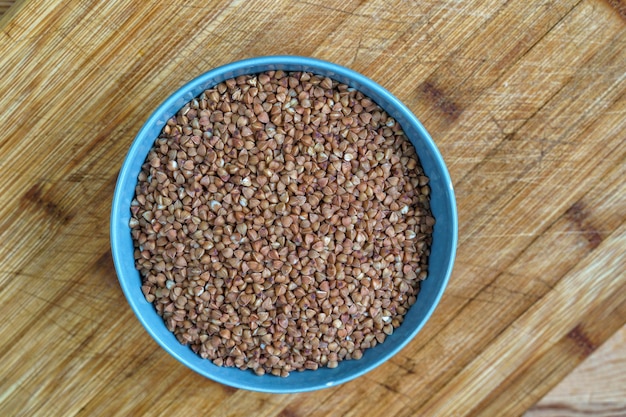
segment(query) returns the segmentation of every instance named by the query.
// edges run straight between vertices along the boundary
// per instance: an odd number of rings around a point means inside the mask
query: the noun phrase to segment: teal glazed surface
[[[450,177],[442,157],[427,131],[407,107],[380,85],[360,74],[344,67],[317,59],[295,56],[268,56],[248,59],[228,64],[212,70],[187,83],[161,104],[145,123],[132,143],[119,174],[113,199],[110,227],[112,254],[120,285],[130,305],[140,322],[159,345],[180,362],[200,374],[215,381],[237,388],[272,393],[291,393],[316,390],[341,384],[363,375],[388,360],[414,338],[430,317],[439,302],[450,277],[456,252],[458,227],[455,197]],[[429,264],[429,276],[422,283],[417,301],[406,314],[403,324],[381,344],[365,351],[361,360],[341,361],[336,369],[322,368],[314,371],[292,372],[286,379],[270,375],[258,376],[251,371],[244,371],[234,368],[219,367],[193,353],[189,347],[180,344],[173,334],[169,331],[151,303],[146,301],[141,290],[141,279],[135,267],[133,255],[134,250],[129,225],[131,200],[134,196],[137,177],[148,153],[168,119],[193,98],[222,81],[236,76],[278,69],[289,71],[307,71],[332,78],[359,90],[372,99],[398,121],[415,148],[425,172],[430,179],[431,191],[431,209],[436,220]]]

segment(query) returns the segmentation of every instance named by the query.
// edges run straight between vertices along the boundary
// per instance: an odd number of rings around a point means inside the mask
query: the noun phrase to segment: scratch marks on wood
[[[84,181],[88,175],[88,174],[81,172],[74,172],[69,175],[66,179],[68,182],[75,183],[80,183]]]
[[[567,335],[567,338],[572,340],[581,350],[584,356],[589,356],[592,352],[596,350],[597,345],[590,340],[587,334],[583,330],[580,325],[576,325]]]
[[[310,6],[314,6],[314,7],[325,11],[326,12],[334,13],[347,14],[351,16],[355,15],[352,11],[348,10],[344,10],[340,8],[327,5],[327,4],[311,2],[312,1],[301,1],[296,3]]]
[[[393,19],[385,16],[372,14],[362,13],[356,12],[364,2],[362,1],[357,4],[345,3],[346,5],[351,6],[351,9],[342,9],[338,7],[334,7],[327,4],[327,2],[320,3],[316,3],[312,1],[296,1],[295,3],[299,5],[304,5],[311,6],[325,13],[331,13],[344,14],[351,17],[371,19],[375,21],[380,21],[393,24],[401,24],[406,23],[401,19]]]
[[[40,295],[28,290],[23,290],[28,296],[36,299],[45,303],[50,307],[56,310],[61,310],[64,312],[77,317],[84,321],[91,322],[95,324],[99,324],[99,320],[95,318],[90,316],[74,310],[75,306],[71,307],[66,307],[60,303],[62,303],[63,294],[60,294],[54,298],[48,298]],[[48,313],[46,317],[52,320],[52,316]],[[67,331],[71,334],[74,335],[74,332]]]
[[[589,213],[585,205],[582,201],[577,201],[566,211],[565,216],[577,230],[581,232],[582,236],[587,240],[589,248],[594,249],[599,246],[603,239],[602,235],[600,233],[594,226],[590,224],[589,217]]]
[[[362,40],[363,39],[359,38],[357,46],[355,48],[354,55],[350,63],[350,66],[353,66],[357,61],[359,53],[362,47]]]

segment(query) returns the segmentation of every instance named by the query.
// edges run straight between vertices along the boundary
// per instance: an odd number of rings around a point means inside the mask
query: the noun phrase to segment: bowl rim
[[[382,86],[362,74],[343,66],[316,58],[293,55],[270,55],[239,60],[216,67],[196,77],[180,87],[155,108],[136,134],[125,157],[116,182],[111,211],[110,224],[111,250],[117,276],[124,295],[135,315],[147,332],[167,353],[192,370],[208,378],[225,385],[259,392],[278,393],[291,393],[311,391],[342,384],[358,377],[381,365],[405,347],[430,319],[448,284],[455,260],[458,241],[458,215],[452,182],[446,165],[439,151],[431,137],[419,120],[408,107]],[[285,387],[280,389],[265,387],[261,384],[250,384],[215,375],[203,369],[199,369],[176,352],[169,343],[157,334],[142,312],[133,292],[138,289],[124,277],[121,263],[128,254],[121,253],[120,245],[117,244],[123,231],[119,229],[119,214],[124,210],[129,210],[122,202],[121,187],[129,181],[130,161],[136,157],[140,143],[145,142],[146,131],[157,124],[160,116],[183,98],[188,101],[199,94],[192,93],[212,79],[219,78],[226,79],[231,77],[223,75],[232,74],[238,75],[257,73],[268,69],[245,71],[247,68],[268,67],[278,70],[293,71],[289,67],[304,67],[314,73],[316,69],[320,72],[336,74],[337,78],[351,81],[347,84],[363,86],[375,92],[386,100],[385,110],[392,106],[395,112],[399,113],[417,130],[421,144],[427,147],[435,162],[439,174],[446,187],[446,208],[450,210],[450,239],[449,248],[444,257],[447,263],[441,276],[437,277],[440,282],[430,307],[421,320],[408,336],[370,365],[327,383],[320,383],[305,387]],[[160,318],[155,310],[154,315]],[[255,378],[265,378],[251,375]]]

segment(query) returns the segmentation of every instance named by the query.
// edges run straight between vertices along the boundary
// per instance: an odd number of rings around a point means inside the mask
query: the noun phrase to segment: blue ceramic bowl
[[[443,293],[452,270],[457,244],[457,216],[455,199],[450,177],[440,153],[426,130],[408,108],[384,88],[360,74],[340,66],[312,58],[293,56],[267,56],[238,61],[212,70],[198,77],[182,87],[161,104],[142,127],[132,144],[121,169],[114,194],[111,217],[111,242],[113,259],[121,287],[132,309],[149,334],[170,354],[185,365],[203,376],[232,387],[264,392],[285,393],[309,391],[335,386],[358,377],[387,361],[413,339],[432,314]],[[385,342],[365,351],[362,359],[343,361],[335,369],[321,368],[315,371],[292,372],[286,379],[270,375],[258,376],[251,371],[243,371],[236,368],[219,367],[193,353],[189,347],[181,345],[165,325],[152,304],[146,301],[141,290],[141,280],[133,259],[133,243],[129,226],[130,207],[141,166],[167,120],[185,104],[205,90],[227,79],[241,75],[279,69],[287,71],[307,71],[329,77],[358,89],[377,103],[399,122],[416,150],[431,186],[431,209],[436,220],[429,264],[429,275],[422,284],[416,304],[407,312],[403,323]]]

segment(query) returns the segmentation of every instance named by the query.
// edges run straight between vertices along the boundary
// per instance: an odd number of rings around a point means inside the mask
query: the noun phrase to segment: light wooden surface
[[[515,415],[552,412],[537,402],[626,323],[626,145],[626,8],[620,0],[507,1],[374,1],[332,3],[319,1],[207,1],[201,2],[63,1],[22,0],[0,22],[0,100],[1,104],[0,169],[3,184],[0,211],[0,361],[0,415],[156,415],[189,413],[220,416],[312,416]],[[451,172],[459,204],[460,237],[457,262],[450,285],[434,315],[418,337],[388,363],[353,382],[320,392],[279,396],[235,390],[204,379],[183,367],[159,348],[134,318],[117,284],[108,244],[108,216],[116,175],[136,131],[151,112],[173,90],[207,69],[244,57],[279,53],[309,55],[349,66],[386,86],[417,114],[436,141]]]
[[[595,352],[581,364],[524,415],[527,417],[546,417],[558,415],[563,416],[622,416],[626,415],[626,341],[626,326],[623,327]]]

